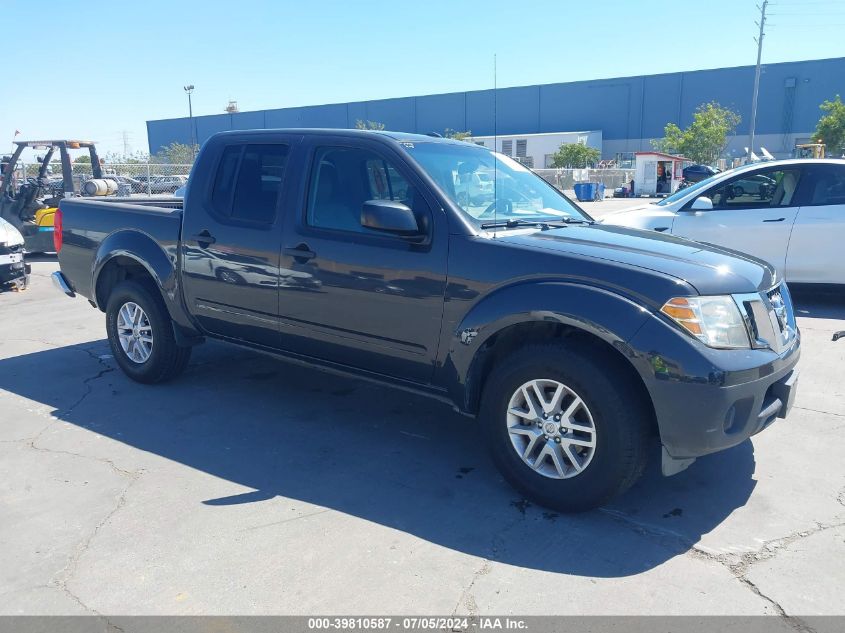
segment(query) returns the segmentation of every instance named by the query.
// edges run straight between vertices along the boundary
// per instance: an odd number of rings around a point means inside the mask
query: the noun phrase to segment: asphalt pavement
[[[845,328],[845,303],[829,297],[798,297],[798,317],[803,336],[802,376],[796,405],[790,417],[736,448],[701,459],[675,478],[661,478],[657,452],[641,482],[608,508],[566,517],[528,503],[504,483],[484,452],[475,423],[452,412],[447,406],[399,391],[292,366],[269,357],[211,342],[198,348],[186,373],[172,383],[150,387],[131,382],[118,370],[105,339],[104,316],[81,299],[67,299],[49,284],[55,260],[35,261],[30,289],[0,297],[0,614],[505,614],[770,614],[785,628],[801,628],[801,616],[844,613],[845,575],[845,341],[831,342],[832,332]]]

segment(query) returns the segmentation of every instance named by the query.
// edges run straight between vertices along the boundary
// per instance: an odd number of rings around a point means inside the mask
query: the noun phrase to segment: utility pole
[[[753,152],[756,122],[760,78],[761,72],[761,61],[763,42],[765,34],[764,30],[765,26],[768,0],[764,0],[761,6],[757,5],[761,12],[761,18],[758,24],[759,28],[759,34],[756,40],[758,48],[753,91],[749,140],[749,145],[746,159],[750,161]]]
[[[189,114],[190,140],[192,159],[192,163],[195,158],[195,149],[196,143],[192,113],[192,105],[191,96],[195,86],[191,84],[183,87],[188,96]]]

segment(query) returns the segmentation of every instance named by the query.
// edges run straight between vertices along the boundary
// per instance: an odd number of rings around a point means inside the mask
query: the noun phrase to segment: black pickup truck
[[[478,421],[478,428],[506,479],[530,499],[565,512],[599,506],[631,485],[643,470],[651,442],[660,439],[664,475],[675,474],[700,456],[736,445],[788,413],[795,395],[800,341],[789,292],[772,266],[743,254],[659,234],[597,224],[566,197],[518,162],[468,142],[399,133],[307,129],[224,132],[211,138],[200,151],[183,203],[63,199],[54,231],[62,271],[54,274],[55,284],[68,295],[80,294],[106,314],[107,333],[116,361],[129,377],[148,384],[173,378],[186,367],[192,346],[209,337],[271,352],[292,361],[375,380],[444,400]]]

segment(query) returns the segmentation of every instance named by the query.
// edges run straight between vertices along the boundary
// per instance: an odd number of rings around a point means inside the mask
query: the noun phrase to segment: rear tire
[[[182,373],[190,360],[191,348],[177,345],[174,336],[171,319],[159,293],[145,284],[134,281],[124,281],[114,288],[109,298],[106,312],[107,334],[112,353],[121,369],[132,379],[138,382],[149,384],[167,381]]]
[[[606,351],[589,345],[562,342],[527,346],[498,362],[485,384],[481,402],[480,419],[493,460],[507,481],[527,498],[539,504],[561,512],[577,512],[599,507],[626,490],[640,477],[646,465],[650,432],[651,412],[629,375],[618,367],[619,360]]]

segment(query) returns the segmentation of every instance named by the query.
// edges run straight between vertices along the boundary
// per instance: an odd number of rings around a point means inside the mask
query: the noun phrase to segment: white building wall
[[[529,165],[536,169],[547,168],[547,158],[557,152],[562,144],[582,143],[602,151],[602,131],[581,131],[579,132],[568,132],[518,135],[501,135],[496,138],[496,148],[493,147],[494,136],[472,136],[471,141],[516,158],[517,154],[518,141],[526,141],[526,158],[530,158]],[[511,151],[506,151],[509,145]]]
[[[616,159],[618,153],[632,153],[636,151],[652,151],[654,147],[649,138],[635,139],[604,140],[601,131],[581,131],[573,132],[545,133],[541,134],[501,135],[497,137],[497,151],[504,153],[503,148],[510,141],[511,147],[510,156],[516,157],[517,140],[526,140],[526,155],[533,160],[533,168],[537,169],[546,168],[546,157],[556,153],[562,144],[582,142],[601,151],[602,160]],[[755,140],[755,152],[761,156],[760,147],[764,147],[776,158],[790,158],[796,142],[809,142],[812,131],[801,133],[756,135]],[[729,159],[741,159],[744,155],[748,140],[748,135],[728,136],[726,154]],[[484,144],[488,148],[493,148],[493,136],[474,136],[470,141]]]

